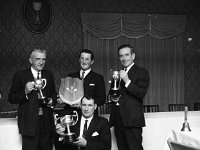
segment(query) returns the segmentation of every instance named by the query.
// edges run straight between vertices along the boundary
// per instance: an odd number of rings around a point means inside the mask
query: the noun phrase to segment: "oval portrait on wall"
[[[48,0],[25,0],[24,5],[24,9],[23,13],[24,21],[29,30],[30,30],[34,33],[42,33],[46,31],[49,27],[51,22],[51,14],[52,16],[50,1]]]

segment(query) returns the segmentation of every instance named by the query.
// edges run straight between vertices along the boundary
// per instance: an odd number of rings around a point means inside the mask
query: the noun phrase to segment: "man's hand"
[[[58,134],[63,136],[65,133],[64,134],[65,130],[65,127],[61,126],[58,122],[58,124],[56,124],[56,131]]]
[[[57,99],[58,104],[62,104],[63,102],[61,98],[59,96]]]
[[[80,107],[80,102],[74,104],[72,104],[71,107],[81,108]]]
[[[87,142],[85,138],[81,137],[78,137],[77,139],[78,141],[72,143],[75,145],[81,147],[86,147]]]
[[[34,88],[34,82],[27,82],[25,86],[25,93],[26,95],[31,92]]]
[[[127,73],[123,70],[120,70],[119,74],[120,72],[120,77],[125,83],[125,84],[129,82],[130,80]]]
[[[48,98],[47,108],[48,107],[54,108],[52,107],[54,107],[53,104],[53,99],[52,98]]]

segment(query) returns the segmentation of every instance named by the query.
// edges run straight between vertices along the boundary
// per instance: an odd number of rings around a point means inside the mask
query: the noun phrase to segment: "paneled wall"
[[[1,0],[0,3],[0,88],[2,91],[3,100],[0,101],[0,111],[12,110],[17,106],[7,103],[7,97],[11,84],[13,75],[17,70],[29,67],[28,59],[30,50],[34,48],[39,48],[46,49],[48,53],[46,68],[54,72],[56,85],[57,92],[60,84],[60,78],[66,77],[66,75],[70,72],[78,70],[78,51],[82,49],[83,39],[81,20],[81,12],[99,12],[125,13],[170,14],[182,14],[187,15],[187,21],[185,34],[184,51],[184,72],[185,102],[188,103],[193,104],[193,102],[200,102],[200,66],[199,68],[200,60],[200,44],[198,43],[200,40],[200,16],[199,12],[200,4],[199,0],[178,0],[174,1],[158,0],[50,0],[52,7],[52,22],[49,28],[45,33],[39,34],[35,34],[28,30],[23,21],[23,10],[24,0]],[[192,41],[186,40],[190,37],[192,37]]]

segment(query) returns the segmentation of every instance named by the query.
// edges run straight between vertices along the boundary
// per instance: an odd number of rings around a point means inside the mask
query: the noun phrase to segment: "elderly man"
[[[22,134],[22,150],[52,150],[52,130],[54,127],[53,116],[51,106],[56,104],[56,99],[57,93],[56,95],[54,80],[53,75],[50,71],[43,69],[45,65],[46,59],[46,50],[35,49],[31,52],[29,60],[31,67],[29,68],[15,73],[10,91],[8,97],[9,102],[15,104],[19,104],[18,121],[19,133]],[[36,90],[35,82],[38,78],[41,82],[45,81],[44,85],[42,85],[41,89],[42,95],[39,90]],[[51,100],[45,104],[43,103],[44,97]]]

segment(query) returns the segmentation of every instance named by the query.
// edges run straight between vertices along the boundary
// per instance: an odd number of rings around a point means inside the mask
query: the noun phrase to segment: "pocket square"
[[[89,86],[95,86],[95,84],[90,83]]]
[[[98,136],[99,135],[98,132],[95,132],[91,135],[94,136]]]

